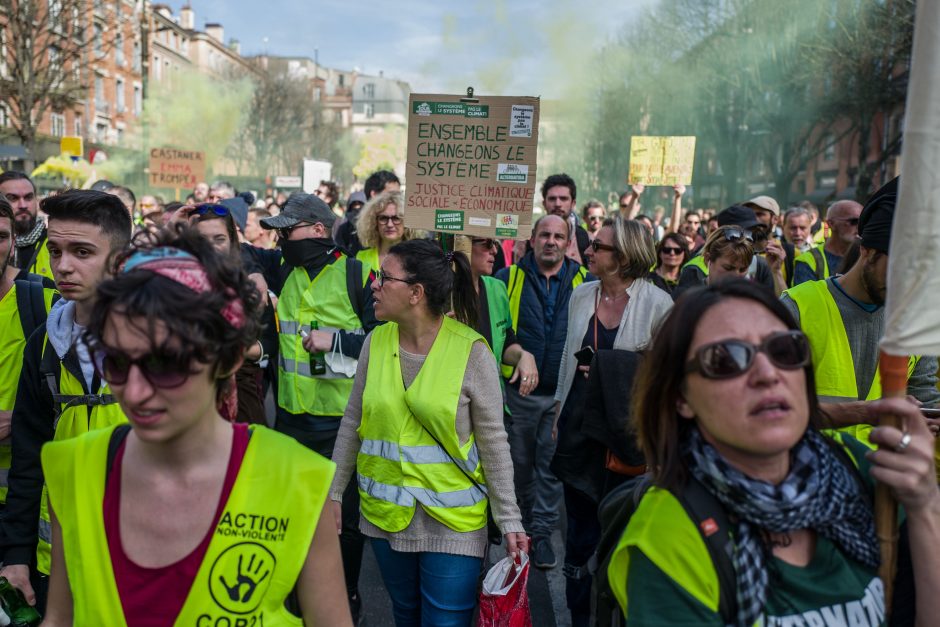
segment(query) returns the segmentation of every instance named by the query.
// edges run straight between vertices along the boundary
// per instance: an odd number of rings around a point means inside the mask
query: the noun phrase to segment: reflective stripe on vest
[[[525,271],[521,269],[518,265],[514,264],[508,268],[508,277],[507,290],[509,301],[509,309],[513,331],[517,333],[519,322],[521,301],[525,279]],[[588,271],[581,265],[570,283],[572,291],[584,282],[587,272]],[[510,378],[514,370],[512,366],[505,365],[501,365],[501,372],[504,378]]]
[[[393,533],[408,528],[418,504],[432,517],[454,530],[464,532],[479,529],[486,525],[487,500],[483,470],[473,435],[463,444],[459,442],[455,422],[465,370],[473,344],[484,339],[470,328],[445,316],[441,328],[418,374],[406,390],[403,384],[399,354],[398,324],[389,323],[375,329],[371,336],[369,366],[362,399],[362,418],[358,431],[362,444],[357,457],[357,471],[362,515],[379,528]],[[460,462],[463,472],[453,461]]]
[[[294,440],[263,427],[254,428],[233,488],[175,625],[253,625],[270,627],[302,625],[301,619],[289,615],[283,603],[296,584],[310,546],[335,468],[333,463],[297,444]],[[126,626],[102,519],[108,445],[112,430],[103,430],[72,440],[48,444],[42,452],[42,463],[61,530],[66,567],[73,598],[74,625]]]
[[[60,362],[60,374],[58,382],[54,382],[54,376],[46,377],[47,384],[57,386],[50,392],[57,400],[54,441],[67,440],[83,434],[128,422],[126,417],[112,395],[108,394],[109,389],[106,383],[102,383],[101,394],[87,394],[83,384],[77,379]],[[50,573],[51,561],[51,525],[47,497],[47,488],[44,484],[40,504],[40,516],[38,521],[37,570],[45,574]],[[44,350],[53,350],[51,346],[44,343]],[[89,402],[79,402],[80,398]]]
[[[812,352],[813,366],[817,394],[821,402],[851,402],[881,398],[880,370],[876,372],[867,394],[859,394],[854,363],[845,326],[837,304],[831,293],[828,281],[808,281],[789,289],[785,292],[796,304],[799,310],[801,327],[809,340]],[[854,425],[841,429],[873,449],[868,436],[872,425]],[[908,366],[908,377],[912,374],[920,356],[911,356]]]
[[[278,405],[292,414],[307,414],[319,416],[342,416],[352,389],[352,378],[321,378],[311,376],[310,355],[303,347],[300,331],[310,332],[312,321],[316,321],[321,329],[328,328],[354,332],[361,329],[361,323],[349,300],[346,278],[346,256],[341,256],[332,263],[324,267],[312,281],[304,268],[295,268],[286,281],[277,305],[279,325]],[[367,264],[362,264],[364,276],[362,282],[364,287],[368,270]]]

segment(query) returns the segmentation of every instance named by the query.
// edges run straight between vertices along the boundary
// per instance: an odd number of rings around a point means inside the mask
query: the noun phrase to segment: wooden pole
[[[896,573],[898,537],[898,504],[888,486],[878,482],[875,486],[874,512],[876,532],[881,552],[881,563],[878,574],[884,584],[886,623],[890,617],[894,591],[894,581]],[[908,368],[908,357],[891,355],[881,352],[879,366],[883,398],[904,397],[907,392]],[[898,415],[881,416],[878,426],[891,426],[903,430],[902,420]]]

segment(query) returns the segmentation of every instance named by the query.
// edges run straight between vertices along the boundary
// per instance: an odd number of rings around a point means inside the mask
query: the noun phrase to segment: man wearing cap
[[[358,358],[366,336],[378,323],[375,318],[369,270],[359,261],[344,254],[333,241],[330,235],[336,216],[324,201],[312,194],[297,193],[291,195],[279,215],[261,220],[262,228],[277,230],[284,261],[266,275],[267,282],[279,295],[277,307],[279,349],[276,421],[275,428],[330,459],[343,414],[351,392]],[[359,499],[355,481],[350,481],[343,500],[343,527],[341,542],[348,595],[355,616],[361,603],[358,592],[358,580],[364,539],[358,529]]]
[[[891,228],[898,191],[897,177],[871,196],[862,213],[858,227],[861,237],[859,258],[844,275],[823,280],[805,282],[788,290],[781,299],[798,320],[812,347],[813,365],[817,394],[833,426],[846,430],[867,444],[869,432],[878,413],[872,406],[881,396],[881,385],[878,370],[878,345],[884,331],[887,270]],[[940,392],[937,388],[937,358],[914,356],[909,359],[908,394],[929,407],[940,403]]]
[[[809,281],[826,279],[837,272],[843,258],[857,238],[859,219],[863,207],[854,200],[841,200],[832,204],[827,211],[826,220],[831,235],[824,243],[816,246],[796,258],[793,284],[797,285]]]
[[[759,228],[762,223],[758,221],[753,210],[748,207],[737,205],[732,205],[719,213],[716,217],[719,226],[738,226],[742,228],[753,246],[755,238],[755,230],[764,233]],[[706,284],[708,269],[703,256],[698,254],[685,264],[680,273],[679,282],[674,293],[675,298],[689,288]],[[767,261],[762,257],[755,255],[747,274],[748,278],[770,289],[776,291],[773,273]]]

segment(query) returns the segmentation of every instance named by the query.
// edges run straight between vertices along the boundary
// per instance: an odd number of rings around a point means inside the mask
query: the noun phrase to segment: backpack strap
[[[348,296],[349,300],[356,315],[361,321],[365,305],[364,285],[360,284],[362,273],[362,262],[351,256],[346,256],[346,280]]]
[[[61,414],[67,409],[78,406],[84,406],[90,409],[95,406],[103,406],[117,403],[116,397],[111,394],[96,394],[92,393],[79,395],[72,395],[60,394],[59,387],[59,378],[61,374],[61,367],[63,363],[59,358],[47,337],[40,364],[40,374],[45,380],[53,401],[53,430],[57,427]]]
[[[817,280],[821,280],[825,279],[825,262],[822,251],[817,247],[812,247],[810,252],[816,262],[816,267],[815,271]]]
[[[107,454],[105,485],[107,484],[118,450],[131,430],[130,424],[119,424],[112,432],[109,442]]]
[[[19,279],[14,281],[18,313],[24,336],[27,340],[34,330],[45,321],[46,315],[43,299],[43,286],[32,281]]]
[[[697,527],[702,536],[717,573],[719,585],[719,611],[725,624],[734,623],[737,612],[737,581],[732,557],[733,553],[732,527],[728,516],[721,502],[699,482],[691,476],[677,498]]]

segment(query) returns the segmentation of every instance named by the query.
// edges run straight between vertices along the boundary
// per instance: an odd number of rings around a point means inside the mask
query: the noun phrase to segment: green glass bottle
[[[320,352],[310,353],[310,365],[311,373],[313,376],[326,375],[326,366],[324,353]],[[311,331],[315,331],[319,329],[317,320],[312,320],[310,324]]]
[[[0,607],[10,622],[6,623],[12,627],[37,627],[40,623],[41,617],[37,610],[28,604],[20,591],[11,585],[5,577],[0,577]],[[4,624],[3,617],[0,615],[0,624]]]

